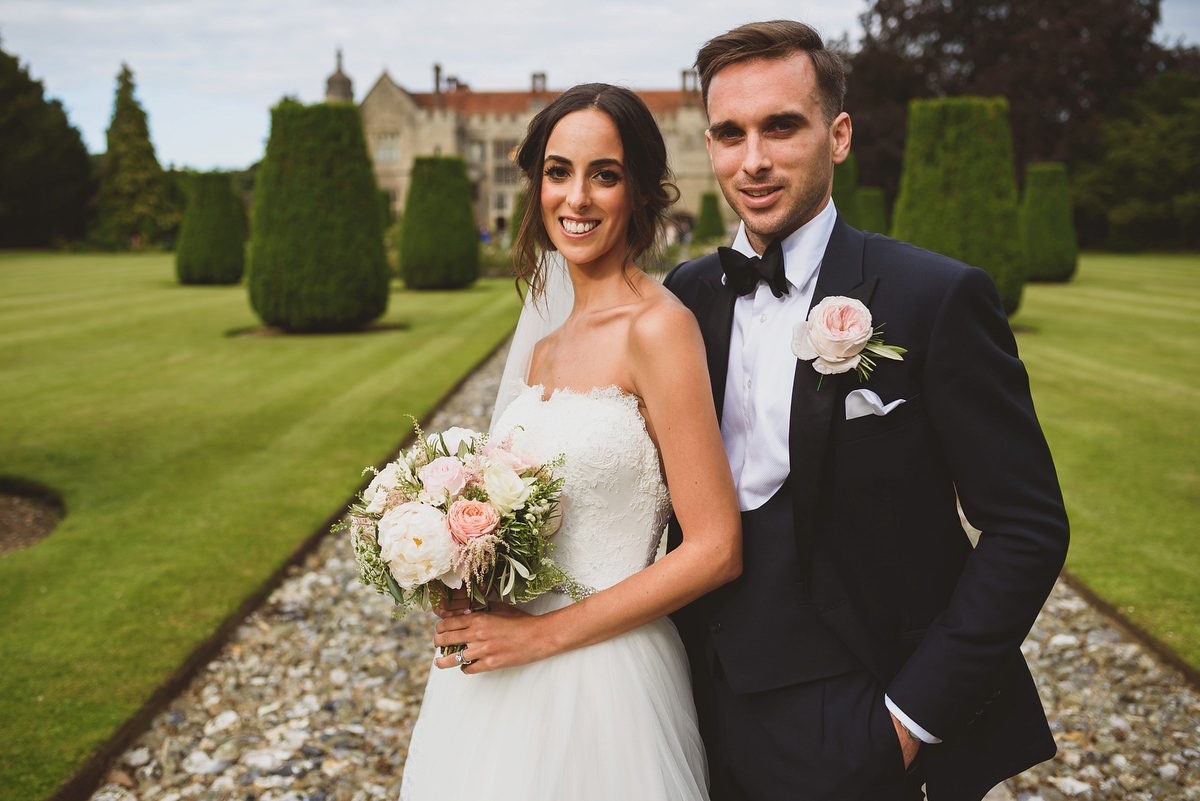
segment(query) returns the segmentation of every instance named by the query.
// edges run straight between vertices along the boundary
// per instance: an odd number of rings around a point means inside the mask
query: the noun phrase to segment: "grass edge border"
[[[213,660],[240,626],[319,545],[330,533],[330,529],[348,510],[369,483],[370,477],[365,477],[356,492],[300,543],[287,557],[221,624],[212,634],[197,645],[176,670],[154,689],[142,706],[86,757],[82,765],[49,796],[45,801],[87,801],[99,786],[114,760],[139,736],[149,728],[154,718],[185,689],[201,668]],[[426,428],[448,401],[483,364],[510,342],[511,330],[454,383],[420,421],[422,428]],[[376,468],[381,469],[412,443],[414,435],[411,431]]]
[[[1129,618],[1115,605],[1099,596],[1081,580],[1064,568],[1060,573],[1060,579],[1083,598],[1087,603],[1120,629],[1149,650],[1158,658],[1183,676],[1184,681],[1200,691],[1200,669],[1186,661],[1169,645]]]

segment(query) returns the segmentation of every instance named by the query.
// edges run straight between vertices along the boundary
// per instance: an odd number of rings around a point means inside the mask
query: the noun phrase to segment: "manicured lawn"
[[[1200,668],[1200,256],[1084,255],[1078,276],[1068,285],[1029,285],[1021,311],[1013,320],[1022,357],[1029,368],[1035,401],[1056,461],[1074,534],[1066,566],[1071,572],[1194,665]]]
[[[242,287],[179,287],[170,255],[113,256],[0,254],[0,476],[23,477],[56,488],[65,498],[69,514],[49,539],[0,560],[0,799],[42,799],[147,698],[148,694],[354,490],[363,466],[383,460],[411,429],[405,414],[421,416],[512,329],[520,306],[510,280],[488,280],[461,292],[394,293],[384,323],[399,327],[372,333],[314,336],[226,336],[229,331],[258,326]]]

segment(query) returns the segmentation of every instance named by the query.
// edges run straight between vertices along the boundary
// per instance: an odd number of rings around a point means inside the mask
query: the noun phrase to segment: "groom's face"
[[[743,221],[751,244],[760,254],[772,240],[790,235],[824,208],[830,196],[834,164],[844,160],[849,150],[851,135],[850,118],[843,112],[828,125],[823,115],[815,72],[807,53],[798,52],[784,59],[755,59],[732,64],[716,74],[710,83],[707,108],[710,125],[705,136],[712,166],[726,200]]]

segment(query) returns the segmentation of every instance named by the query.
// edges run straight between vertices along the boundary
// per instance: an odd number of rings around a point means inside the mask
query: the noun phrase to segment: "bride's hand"
[[[464,673],[472,674],[521,665],[544,658],[552,653],[543,633],[545,626],[542,616],[534,616],[507,604],[493,602],[487,612],[475,611],[446,618],[437,623],[434,644],[439,647],[467,645],[461,652],[462,662],[453,654],[437,658],[434,664],[440,668],[462,667]]]
[[[452,616],[464,614],[470,605],[470,600],[465,589],[453,589],[447,588],[448,596],[443,596],[446,601],[446,605],[433,604],[432,611],[440,618],[447,618]]]

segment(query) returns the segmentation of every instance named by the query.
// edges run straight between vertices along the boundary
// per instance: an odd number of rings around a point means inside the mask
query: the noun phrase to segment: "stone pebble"
[[[398,798],[403,764],[431,665],[433,616],[421,612],[395,620],[391,601],[358,582],[353,554],[345,535],[326,536],[316,551],[241,625],[222,650],[116,762],[91,801],[216,801],[223,798],[263,801],[362,801]],[[1037,679],[1060,748],[1057,757],[999,786],[988,801],[1044,801],[1118,799],[1200,801],[1200,696],[1179,674],[1127,636],[1060,581],[1022,647]],[[506,352],[502,347],[444,404],[428,427],[431,431],[458,425],[486,431]]]

